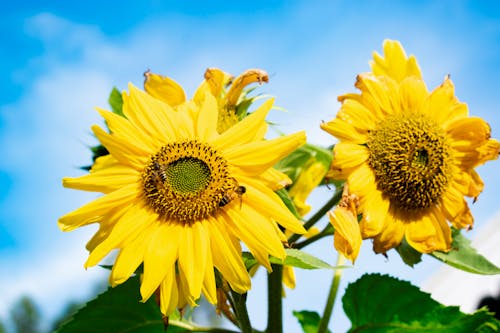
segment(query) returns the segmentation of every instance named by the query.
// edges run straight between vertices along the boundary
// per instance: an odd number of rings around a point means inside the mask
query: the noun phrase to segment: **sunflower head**
[[[130,84],[128,93],[123,93],[123,116],[99,109],[110,131],[94,126],[93,132],[110,155],[98,157],[89,174],[75,178],[64,178],[63,185],[70,188],[98,192],[105,195],[58,219],[60,228],[66,232],[91,223],[98,223],[101,227],[87,245],[90,253],[86,266],[94,266],[115,248],[119,251],[109,281],[114,286],[127,280],[142,263],[144,267],[140,291],[144,301],[157,292],[163,314],[167,315],[188,304],[194,307],[202,292],[210,303],[217,303],[214,268],[235,292],[244,293],[250,289],[250,278],[241,257],[241,241],[261,264],[270,270],[269,255],[284,259],[285,253],[282,241],[286,238],[279,227],[298,233],[305,233],[301,224],[288,210],[273,190],[290,180],[282,173],[274,169],[272,165],[305,142],[304,132],[269,140],[264,139],[267,126],[265,119],[273,104],[273,100],[267,100],[254,112],[221,133],[217,130],[220,108],[217,98],[208,91],[196,100],[186,100],[181,87],[172,80],[148,73],[145,93]]]
[[[482,118],[468,116],[468,107],[455,97],[453,84],[447,76],[441,85],[429,93],[423,80],[415,56],[407,57],[399,41],[384,41],[384,56],[375,53],[371,64],[372,72],[358,75],[356,86],[361,92],[340,96],[341,107],[336,117],[320,127],[339,139],[334,148],[334,159],[329,176],[346,181],[352,193],[360,198],[359,211],[362,215],[361,232],[364,238],[373,238],[375,252],[384,252],[399,245],[404,237],[408,243],[418,251],[426,253],[438,250],[447,251],[451,248],[451,235],[449,223],[458,228],[471,227],[473,222],[468,205],[463,197],[477,197],[482,190],[483,184],[474,167],[498,157],[500,146],[498,141],[490,138],[490,127]]]

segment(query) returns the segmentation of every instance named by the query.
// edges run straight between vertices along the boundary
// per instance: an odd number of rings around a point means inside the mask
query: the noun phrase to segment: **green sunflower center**
[[[210,169],[204,161],[193,157],[185,157],[164,166],[163,171],[165,175],[165,182],[169,183],[169,184],[174,191],[181,193],[193,193],[205,189],[209,182],[211,177]]]
[[[393,207],[406,211],[419,212],[428,208],[437,203],[449,181],[451,168],[451,157],[450,148],[443,129],[426,116],[418,113],[405,113],[390,116],[378,124],[377,128],[370,133],[367,144],[370,153],[369,164],[374,171],[377,185],[384,195],[388,197]]]
[[[229,194],[233,192],[239,186],[236,180],[230,176],[228,164],[224,158],[214,149],[208,145],[194,140],[190,141],[172,143],[164,146],[152,157],[142,173],[143,192],[147,202],[153,210],[166,220],[184,223],[192,223],[214,214],[221,207],[227,204]]]

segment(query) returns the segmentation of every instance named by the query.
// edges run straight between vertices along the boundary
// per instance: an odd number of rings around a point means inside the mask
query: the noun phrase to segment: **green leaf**
[[[74,315],[72,319],[61,326],[56,333],[85,333],[89,332],[100,333],[164,333],[164,326],[161,313],[152,296],[146,303],[139,302],[141,298],[139,292],[140,288],[139,277],[135,276],[130,278],[124,283],[114,288],[110,288],[105,292],[93,300],[88,303]],[[169,328],[168,333],[176,331]]]
[[[122,110],[123,106],[123,100],[122,95],[119,90],[115,87],[113,87],[113,88],[108,99],[108,103],[109,103],[114,113],[119,115],[125,117]]]
[[[320,316],[317,312],[304,310],[302,311],[293,311],[293,315],[297,318],[301,326],[304,333],[315,333],[318,331],[320,320]],[[331,332],[329,329],[327,332]]]
[[[500,268],[492,263],[480,254],[470,245],[470,241],[462,235],[458,229],[452,228],[452,236],[453,240],[452,245],[452,249],[447,253],[436,251],[430,254],[435,258],[451,266],[464,271],[477,274],[488,275],[500,274]]]
[[[350,266],[342,266],[336,267],[332,266],[318,258],[312,255],[300,250],[296,249],[285,249],[287,256],[284,262],[277,258],[270,256],[269,261],[274,264],[285,265],[305,269],[330,269],[343,268],[347,268]],[[248,252],[243,252],[242,254],[245,265],[248,271],[254,266],[258,264],[258,261],[254,258],[252,254]]]
[[[331,151],[321,147],[307,143],[306,144],[297,149],[290,154],[275,165],[275,168],[286,174],[292,181],[294,183],[302,171],[311,163],[317,161],[323,164],[326,170],[329,170],[333,155]]]
[[[398,332],[421,333],[466,333],[479,332],[483,333],[496,332],[500,329],[500,322],[494,318],[494,315],[484,310],[480,310],[473,314],[465,314],[460,312],[458,307],[446,307],[435,301],[428,294],[421,291],[416,287],[407,282],[386,275],[374,274],[367,274],[348,286],[342,300],[345,313],[351,321],[352,326],[349,332],[378,333],[393,333]]]
[[[286,265],[306,269],[336,269],[332,266],[318,258],[308,253],[301,250],[295,249],[285,249],[287,256],[283,264]],[[270,261],[273,263],[281,264],[280,260],[276,258],[271,258],[276,260],[276,262]]]
[[[412,247],[408,244],[405,238],[404,237],[401,243],[396,249],[398,253],[406,264],[411,267],[420,262],[421,262],[422,253],[419,252]]]

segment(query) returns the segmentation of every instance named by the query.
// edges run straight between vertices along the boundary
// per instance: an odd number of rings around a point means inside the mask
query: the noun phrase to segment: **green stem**
[[[308,238],[301,242],[295,244],[293,248],[300,249],[301,249],[310,244],[324,237],[329,236],[334,234],[334,230],[331,224],[328,224],[321,232],[313,236]]]
[[[234,303],[234,307],[235,313],[237,317],[240,329],[242,333],[252,333],[253,331],[249,318],[247,309],[246,304],[246,300],[247,294],[240,294],[232,291],[232,296]]]
[[[339,188],[328,202],[326,202],[324,206],[317,211],[303,226],[307,231],[311,227],[317,222],[334,206],[339,202],[342,197],[342,188]],[[292,244],[298,240],[302,236],[299,234],[293,234],[288,240],[288,244]]]
[[[282,333],[283,331],[282,297],[282,286],[283,266],[276,264],[272,264],[271,266],[273,270],[268,276],[268,319],[266,333]]]
[[[326,305],[321,319],[319,324],[318,333],[323,333],[327,332],[328,328],[328,324],[330,320],[335,301],[343,270],[338,268],[335,272],[330,289]],[[345,257],[339,253],[338,256],[336,266],[342,266],[345,261]]]

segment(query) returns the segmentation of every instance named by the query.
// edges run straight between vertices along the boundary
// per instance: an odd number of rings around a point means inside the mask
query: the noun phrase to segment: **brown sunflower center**
[[[376,129],[370,133],[367,144],[370,153],[369,164],[374,171],[377,185],[384,195],[388,197],[393,207],[406,211],[417,212],[427,209],[438,202],[450,179],[451,163],[450,148],[443,129],[426,116],[419,113],[406,113],[390,116],[379,123]]]
[[[178,142],[165,145],[152,157],[142,173],[142,179],[144,194],[147,202],[156,212],[166,220],[184,223],[190,223],[207,217],[215,213],[227,199],[227,194],[235,188],[235,179],[230,176],[228,164],[224,158],[214,149],[209,145],[193,140],[194,141]]]

